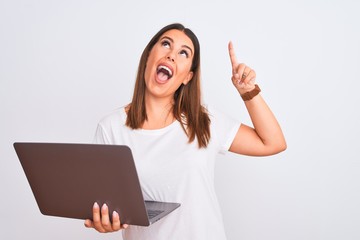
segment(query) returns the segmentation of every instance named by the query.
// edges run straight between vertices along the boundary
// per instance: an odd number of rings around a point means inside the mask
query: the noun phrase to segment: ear
[[[185,85],[189,82],[190,82],[190,79],[191,81],[193,77],[193,73],[194,72],[190,71],[185,79],[182,83]]]

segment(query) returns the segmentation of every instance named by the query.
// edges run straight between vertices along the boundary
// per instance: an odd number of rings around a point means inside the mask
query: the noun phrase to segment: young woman
[[[229,53],[232,66],[232,81],[244,102],[253,123],[253,128],[241,123],[211,108],[204,107],[201,102],[200,79],[200,48],[198,40],[192,31],[179,24],[172,24],[163,28],[153,37],[144,50],[140,60],[133,97],[131,103],[113,112],[100,121],[96,133],[95,142],[105,144],[124,144],[130,146],[134,155],[145,200],[180,202],[182,206],[158,222],[149,227],[129,226],[121,223],[120,216],[116,212],[112,213],[112,222],[106,204],[100,207],[95,203],[93,209],[93,220],[86,220],[84,225],[100,232],[111,232],[123,229],[123,239],[154,239],[158,240],[181,239],[221,240],[226,238],[219,207],[214,188],[214,167],[217,154],[225,151],[254,156],[264,156],[278,153],[286,149],[286,143],[279,124],[260,94],[260,89],[255,83],[256,72],[246,65],[237,61],[232,44],[229,42]]]

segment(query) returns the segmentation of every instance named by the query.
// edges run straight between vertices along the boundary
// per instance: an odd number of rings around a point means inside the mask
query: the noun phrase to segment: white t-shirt
[[[211,140],[206,148],[199,149],[196,138],[190,145],[187,137],[177,120],[165,128],[155,130],[131,129],[125,125],[126,115],[124,107],[116,110],[101,120],[96,130],[95,143],[106,144],[128,145],[131,149],[134,156],[136,166],[145,200],[150,200],[174,202],[178,202],[182,205],[173,212],[149,227],[129,226],[123,233],[123,238],[129,240],[225,240],[226,238],[219,206],[214,187],[214,167],[217,154],[228,150],[240,125],[239,122],[217,111],[209,108],[209,113],[211,121]],[[127,183],[119,183],[120,186]]]

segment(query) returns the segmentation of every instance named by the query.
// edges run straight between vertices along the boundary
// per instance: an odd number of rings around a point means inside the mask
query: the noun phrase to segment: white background
[[[216,172],[216,186],[223,213],[228,240],[281,240],[360,239],[360,173],[359,152],[360,116],[359,112],[360,48],[360,4],[354,0],[323,1],[319,0],[291,1],[267,0],[237,1],[205,1],[185,0],[181,1],[37,0],[0,0],[0,162],[0,239],[121,239],[120,233],[101,234],[83,227],[83,221],[43,216],[39,211],[12,145],[16,141],[85,142],[91,142],[97,122],[110,111],[129,102],[132,93],[137,66],[141,52],[149,40],[161,27],[174,22],[181,22],[194,31],[200,40],[202,49],[202,81],[204,101],[249,124],[244,105],[230,81],[231,69],[227,49],[228,40],[233,40],[238,57],[256,70],[262,93],[281,124],[289,146],[285,152],[271,157],[257,158],[229,154],[219,157]]]

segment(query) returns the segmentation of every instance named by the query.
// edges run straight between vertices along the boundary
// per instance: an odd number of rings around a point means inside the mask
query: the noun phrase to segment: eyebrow
[[[165,36],[163,37],[159,40],[167,39],[173,43],[174,43],[174,41],[171,37]],[[193,56],[193,51],[190,47],[186,45],[182,45],[182,47],[187,48],[191,53]]]

